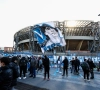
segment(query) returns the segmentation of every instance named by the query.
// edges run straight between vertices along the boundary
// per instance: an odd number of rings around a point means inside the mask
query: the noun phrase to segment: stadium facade
[[[57,21],[54,21],[55,25],[55,27],[61,28],[60,29],[62,32],[64,36],[64,38],[66,42],[66,46],[62,47],[56,47],[52,50],[47,51],[47,53],[57,54],[58,53],[65,53],[69,55],[72,54],[87,55],[94,54],[92,55],[97,55],[97,52],[98,54],[100,47],[99,49],[100,45],[100,22],[96,22],[89,20],[77,20],[73,21],[69,20],[66,20],[61,22]],[[17,51],[29,51],[35,53],[41,53],[41,49],[38,43],[37,42],[36,38],[34,36],[33,29],[34,25],[32,26],[26,27],[22,29],[15,33],[14,38],[14,42],[15,42],[14,46],[14,50]]]

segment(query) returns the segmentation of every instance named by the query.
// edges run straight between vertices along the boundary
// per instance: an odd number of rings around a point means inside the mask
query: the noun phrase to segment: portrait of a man
[[[55,47],[61,46],[65,46],[66,44],[64,40],[63,36],[61,32],[58,28],[52,27],[51,25],[43,23],[44,24],[39,25],[35,25],[33,31],[35,35],[35,37],[36,37],[39,44],[42,49],[42,50],[46,51],[54,48]]]

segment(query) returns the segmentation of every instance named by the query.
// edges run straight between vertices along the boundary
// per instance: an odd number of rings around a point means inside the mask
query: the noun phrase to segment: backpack
[[[21,65],[19,66],[26,66],[27,64],[26,60],[25,59],[21,59],[19,64]]]
[[[89,70],[89,66],[87,62],[83,62],[81,65],[82,68],[86,70]]]

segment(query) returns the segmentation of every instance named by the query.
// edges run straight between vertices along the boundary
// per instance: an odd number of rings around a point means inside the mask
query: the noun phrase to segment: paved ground
[[[50,89],[42,88],[35,86],[23,83],[24,82],[18,82],[16,87],[14,88],[17,88],[19,90],[48,90]]]
[[[20,82],[31,85],[32,86],[36,86],[42,88],[45,88],[51,90],[100,90],[100,73],[99,73],[95,71],[95,79],[91,80],[90,82],[88,81],[84,81],[83,76],[83,72],[81,72],[81,70],[79,75],[75,75],[70,73],[70,69],[69,72],[68,77],[64,76],[66,77],[62,77],[62,73],[57,72],[57,69],[55,68],[51,68],[50,71],[50,81],[44,80],[43,79],[43,71],[42,73],[40,72],[38,73],[36,78],[29,77],[28,73],[27,76],[28,77],[24,80],[25,79],[17,80]],[[23,89],[25,90],[39,90],[37,89]],[[18,89],[21,90],[22,90],[22,89]],[[26,84],[25,86],[27,86]],[[39,89],[41,90],[43,89]]]

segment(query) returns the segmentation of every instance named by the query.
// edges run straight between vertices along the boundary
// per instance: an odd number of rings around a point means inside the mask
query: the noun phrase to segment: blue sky
[[[13,37],[16,32],[25,27],[39,23],[43,22],[54,21],[74,20],[89,20],[100,21],[100,16],[97,15],[100,13],[100,6],[99,4],[100,0],[0,0],[0,47],[11,46],[13,46]]]

